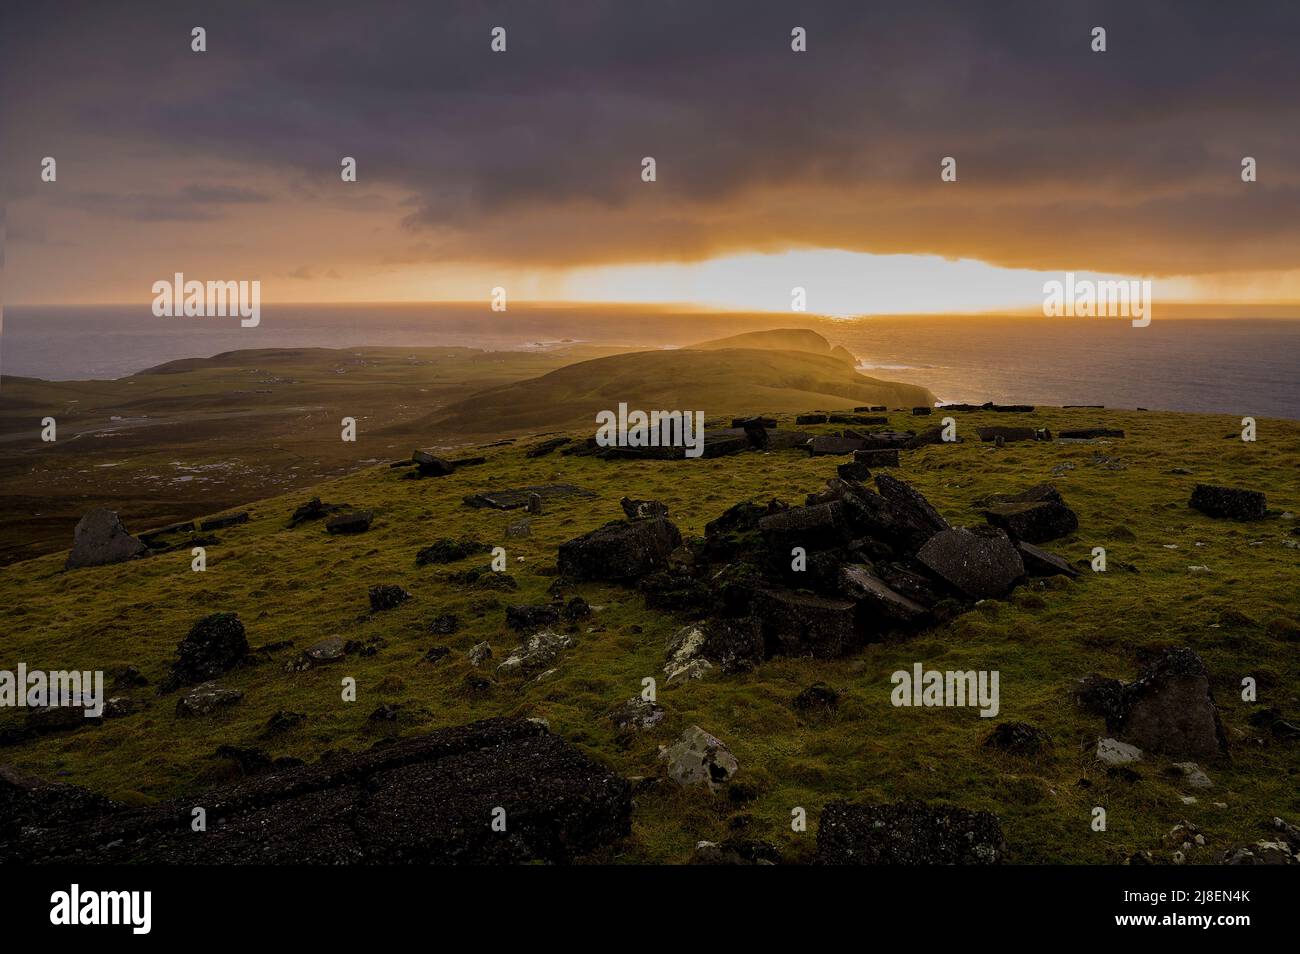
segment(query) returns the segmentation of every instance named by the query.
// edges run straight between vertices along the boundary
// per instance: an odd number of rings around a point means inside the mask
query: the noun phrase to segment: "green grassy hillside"
[[[522,685],[501,681],[483,696],[466,691],[467,649],[486,639],[499,662],[520,639],[504,624],[504,603],[547,602],[558,544],[619,516],[621,495],[664,500],[684,534],[697,534],[726,507],[745,498],[796,501],[822,487],[841,459],[782,452],[697,460],[608,462],[586,457],[525,457],[526,445],[492,450],[488,462],[441,479],[403,480],[399,471],[376,467],[252,504],[249,523],[219,531],[205,573],[191,572],[188,550],[113,566],[64,572],[62,553],[0,568],[4,663],[48,669],[137,667],[157,686],[193,621],[218,609],[238,612],[253,646],[292,642],[221,681],[245,693],[242,703],[214,717],[177,719],[174,696],[129,690],[144,709],[120,719],[0,750],[0,760],[137,803],[195,790],[234,771],[212,753],[221,744],[263,746],[275,756],[319,757],[328,750],[365,748],[386,732],[413,733],[505,713],[544,717],[554,730],[626,776],[654,776],[657,749],[694,722],[725,741],[741,764],[727,795],[650,786],[637,795],[633,835],[609,860],[686,862],[697,839],[762,838],[775,842],[790,861],[811,856],[819,810],[830,799],[941,798],[1000,815],[1013,862],[1118,862],[1137,849],[1154,849],[1182,818],[1198,824],[1209,842],[1188,860],[1213,862],[1230,843],[1255,840],[1260,819],[1300,814],[1297,753],[1248,723],[1252,710],[1269,705],[1300,716],[1300,637],[1294,521],[1278,516],[1249,525],[1210,519],[1186,507],[1193,483],[1204,481],[1264,490],[1274,511],[1300,512],[1300,423],[1263,420],[1257,444],[1231,439],[1239,423],[1226,416],[1041,409],[1033,415],[957,414],[964,443],[906,452],[899,471],[954,523],[978,523],[975,499],[1051,479],[1080,517],[1079,533],[1050,546],[1074,561],[1106,546],[1110,570],[1023,589],[903,643],[877,645],[839,660],[777,659],[750,673],[663,687],[664,644],[681,621],[646,609],[635,590],[588,583],[565,588],[597,607],[547,679]],[[1070,702],[1073,682],[1091,670],[1129,680],[1150,650],[1188,644],[1205,658],[1233,751],[1231,760],[1201,765],[1216,784],[1189,806],[1160,758],[1139,764],[1135,778],[1108,774],[1090,754],[1103,725]],[[890,673],[918,662],[938,669],[998,669],[1002,712],[986,721],[970,709],[896,709],[890,705]],[[465,535],[506,548],[519,593],[473,591],[447,583],[445,572],[487,562],[475,556],[447,567],[416,567],[415,552],[438,538]],[[572,482],[600,496],[549,503],[525,539],[506,538],[505,529],[523,513],[471,509],[461,502],[467,492],[556,481]],[[999,448],[973,440],[975,425],[1014,423],[1124,427],[1128,437],[1098,444],[1018,443]],[[376,510],[373,528],[355,537],[329,537],[319,523],[285,529],[290,512],[311,495]],[[639,692],[645,676],[658,678],[665,722],[621,746],[606,713]],[[994,722],[1032,721],[1055,739],[1051,758],[1033,763],[981,748]],[[378,652],[303,672],[283,667],[306,645],[335,634],[378,646]],[[789,705],[796,692],[820,680],[844,693],[837,715],[802,718]],[[809,393],[787,378],[782,386],[725,408],[730,413],[780,411]],[[400,583],[415,599],[394,611],[369,614],[367,586]],[[565,403],[607,393],[583,389],[590,363],[545,385]],[[759,351],[710,353],[760,387]],[[264,736],[267,720],[280,709],[306,714],[302,727],[280,736]],[[461,617],[458,633],[433,636],[428,623],[444,612]],[[658,381],[652,364],[644,379],[620,382],[625,401]],[[399,706],[397,723],[375,723],[367,717],[384,702]],[[1258,704],[1242,702],[1238,685],[1249,674],[1261,686]],[[692,376],[689,356],[674,355],[675,389]],[[650,390],[646,406],[681,406],[686,399]],[[358,702],[340,702],[340,679],[357,678]],[[1094,805],[1108,809],[1108,832],[1089,830]],[[789,827],[795,806],[808,810],[807,833]],[[439,644],[453,651],[438,663],[423,660]],[[911,415],[894,414],[895,427],[913,426]]]
[[[533,379],[486,390],[431,414],[427,420],[429,430],[481,435],[524,432],[554,427],[582,427],[592,422],[597,409],[616,409],[620,401],[635,409],[704,410],[710,417],[723,416],[724,409],[740,407],[754,413],[789,413],[817,408],[840,410],[870,404],[909,408],[933,403],[935,397],[924,387],[869,378],[854,371],[849,363],[829,354],[745,347],[629,353],[580,362]],[[805,333],[824,342],[814,332]]]

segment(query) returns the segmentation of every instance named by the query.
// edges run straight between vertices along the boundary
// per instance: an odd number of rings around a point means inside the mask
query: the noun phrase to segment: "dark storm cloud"
[[[1002,263],[1164,272],[1295,265],[1300,215],[1299,5],[1289,2],[962,3],[533,2],[99,6],[20,13],[6,53],[6,88],[19,90],[15,127],[37,141],[94,135],[112,162],[127,163],[131,152],[161,148],[178,157],[240,159],[281,175],[337,182],[339,157],[356,156],[362,184],[390,186],[408,197],[399,219],[431,257],[558,263],[695,257],[733,249],[825,245],[869,251],[968,255]],[[181,215],[202,219],[223,203],[261,200],[212,185],[207,193],[180,195]],[[1261,181],[1245,194],[1238,172],[1244,154],[1259,158]],[[958,157],[959,183],[939,186],[939,158]],[[641,156],[657,158],[660,180],[651,187],[639,181]],[[1088,35],[1096,24],[1108,28],[1108,53],[1092,54]],[[131,195],[139,218],[166,214],[159,202]],[[489,29],[507,27],[509,53],[489,52]],[[189,52],[189,29],[206,26],[209,53]],[[790,29],[807,28],[809,53],[790,53]]]

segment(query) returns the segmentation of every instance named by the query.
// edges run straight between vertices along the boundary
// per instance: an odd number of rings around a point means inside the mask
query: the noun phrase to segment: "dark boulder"
[[[1266,498],[1263,493],[1252,491],[1197,483],[1189,501],[1190,507],[1212,517],[1232,519],[1242,521],[1262,519],[1266,514]]]
[[[320,497],[313,497],[310,501],[297,507],[290,518],[289,527],[294,528],[305,522],[324,518],[341,510],[347,509],[348,505],[344,504],[331,504],[323,503]]]
[[[249,518],[249,513],[245,511],[234,513],[202,520],[199,525],[200,531],[208,531],[226,528],[246,523]]]
[[[449,475],[456,469],[456,465],[451,461],[420,450],[413,451],[411,460],[416,466],[416,471],[410,476],[421,477],[437,477]]]
[[[450,538],[442,538],[418,551],[416,555],[416,565],[445,564],[458,561],[472,555],[491,552],[491,546],[476,539],[466,537],[458,541]]]
[[[968,597],[978,600],[1004,596],[1024,574],[1024,565],[1018,552],[1005,535],[977,533],[963,528],[943,531],[933,536],[917,553],[917,560],[935,574]]]
[[[1024,722],[1004,722],[998,724],[984,742],[984,746],[1026,758],[1034,758],[1046,754],[1051,748],[1052,740],[1049,734],[1040,728]]]
[[[911,413],[915,416],[927,416],[932,414],[934,408],[927,406],[920,407],[913,407]]]
[[[768,655],[804,656],[827,658],[843,655],[858,644],[855,616],[857,607],[854,602],[783,589],[769,588],[757,590],[754,595],[754,618],[758,620]]]
[[[203,617],[194,623],[186,637],[177,644],[176,659],[171,668],[169,688],[203,683],[224,674],[244,662],[250,652],[244,626],[236,613],[219,612]]]
[[[368,595],[371,612],[377,612],[391,610],[412,599],[412,595],[399,585],[391,584],[380,584],[369,587]]]
[[[1123,684],[1120,680],[1101,676],[1097,673],[1090,673],[1079,680],[1074,690],[1074,699],[1077,705],[1085,711],[1104,718],[1109,728],[1117,724],[1122,712]]]
[[[799,426],[817,425],[827,423],[828,419],[828,414],[809,414],[797,415],[795,423]]]
[[[810,456],[822,456],[847,455],[864,448],[864,442],[861,438],[842,437],[831,435],[819,435],[812,438],[807,445]]]
[[[123,562],[143,554],[147,548],[140,540],[128,533],[115,512],[107,509],[96,509],[88,512],[82,516],[74,531],[74,544],[65,564],[66,569],[105,565]]]
[[[946,806],[930,806],[915,799],[893,804],[853,804],[843,801],[827,802],[820,819],[814,863],[822,865],[911,865],[996,864],[1002,860],[1005,842],[998,818],[991,813]]]
[[[1004,442],[1031,440],[1038,439],[1038,433],[1034,428],[1026,427],[1002,426],[987,426],[976,428],[982,442],[996,442],[999,438]]]
[[[1202,660],[1193,650],[1184,647],[1165,651],[1142,671],[1138,679],[1124,687],[1114,728],[1119,738],[1148,752],[1172,757],[1194,759],[1226,755],[1228,744],[1210,686],[1209,674]]]
[[[852,480],[863,482],[871,478],[870,468],[865,463],[861,463],[856,461],[837,465],[837,476],[843,479]]]
[[[926,607],[896,592],[861,565],[842,566],[840,573],[841,589],[844,594],[857,602],[857,627],[868,632],[881,632],[900,627],[914,626],[925,621],[928,616]]]
[[[1023,561],[1027,575],[1034,577],[1044,577],[1058,575],[1077,577],[1078,571],[1059,555],[1049,552],[1023,540],[1016,541],[1016,547]]]
[[[862,439],[862,450],[895,450],[905,448],[916,435],[911,432],[885,431],[878,431],[865,434]]]
[[[838,500],[827,503],[788,509],[760,518],[758,526],[764,545],[776,559],[788,563],[793,547],[802,547],[806,550],[818,550],[838,546],[851,536],[842,504]]]
[[[506,607],[506,622],[509,627],[519,631],[537,629],[558,623],[560,618],[560,612],[558,608],[546,605],[515,604]]]
[[[354,534],[364,532],[369,529],[373,515],[371,510],[363,510],[344,513],[338,513],[326,519],[325,528],[327,532],[334,535],[343,534]]]
[[[1035,543],[1040,543],[1068,535],[1078,529],[1078,516],[1064,503],[1052,501],[999,504],[989,508],[984,515],[990,525],[1005,530],[1013,539]]]
[[[662,517],[627,522],[615,521],[561,545],[558,552],[558,566],[561,577],[573,580],[632,580],[667,566],[669,556],[681,543],[681,534],[674,524]]]

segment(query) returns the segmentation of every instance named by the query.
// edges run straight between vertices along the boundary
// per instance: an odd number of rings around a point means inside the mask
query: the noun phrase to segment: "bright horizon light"
[[[834,316],[873,314],[923,314],[1041,308],[1044,282],[1062,279],[1064,272],[1004,268],[971,259],[952,260],[932,255],[884,255],[817,249],[767,254],[740,254],[694,263],[656,263],[578,268],[570,272],[558,292],[565,300],[579,302],[633,302],[651,304],[690,304],[728,310],[790,312],[793,288],[805,288],[807,313]],[[1157,299],[1184,300],[1194,297],[1194,282],[1176,278],[1153,281]],[[1076,279],[1115,281],[1148,277],[1075,271]]]

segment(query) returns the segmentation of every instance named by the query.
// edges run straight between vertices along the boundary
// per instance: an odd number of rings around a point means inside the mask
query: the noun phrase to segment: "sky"
[[[486,300],[498,285],[514,300],[688,302],[723,308],[789,310],[793,287],[805,288],[808,312],[845,314],[992,310],[1040,303],[1044,281],[1063,274],[1150,278],[1167,301],[1300,302],[1300,5],[1290,0],[1095,2],[693,2],[253,3],[59,4],[9,1],[0,16],[5,234],[4,300],[8,303],[149,302],[158,279],[261,280],[264,301]],[[341,180],[342,158],[356,158],[357,182]],[[206,29],[206,52],[191,50],[193,27]],[[1255,158],[1256,182],[1242,182],[1242,158]],[[43,158],[56,159],[56,181],[41,181]],[[806,52],[791,50],[793,28],[806,30]],[[956,159],[956,181],[941,180],[943,158]],[[1106,28],[1106,52],[1092,50],[1094,27]],[[505,28],[506,51],[491,49],[493,28]],[[643,181],[643,158],[655,158],[655,182]]]

